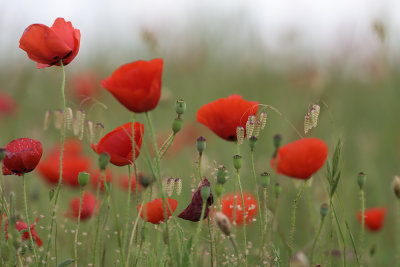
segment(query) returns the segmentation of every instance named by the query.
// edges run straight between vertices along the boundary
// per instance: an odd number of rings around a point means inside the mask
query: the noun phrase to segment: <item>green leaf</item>
[[[74,259],[68,259],[66,260],[62,261],[64,262],[59,263],[57,267],[64,267],[69,265],[75,261]]]
[[[339,170],[338,174],[334,182],[334,183],[331,188],[331,197],[333,196],[337,188],[341,175],[341,170]]]

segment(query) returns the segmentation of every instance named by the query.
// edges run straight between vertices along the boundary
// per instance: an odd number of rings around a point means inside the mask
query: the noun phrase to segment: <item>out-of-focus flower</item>
[[[71,87],[72,95],[76,100],[81,101],[86,100],[90,100],[90,98],[96,97],[99,93],[98,79],[97,78],[96,74],[92,72],[86,72],[88,73],[83,73],[73,76],[71,81],[72,81]]]
[[[96,170],[98,171],[93,172],[90,177],[90,182],[94,189],[97,189],[98,184],[100,184],[100,190],[103,191],[104,191],[104,174],[100,170]],[[109,183],[112,181],[113,177],[112,173],[108,170],[106,170],[106,182]]]
[[[178,202],[174,199],[167,198],[168,204],[163,205],[163,199],[159,198],[145,204],[144,207],[141,212],[140,215],[143,219],[154,224],[158,224],[162,222],[166,221],[165,214],[166,213],[167,214],[167,218],[169,218],[175,210],[178,204]],[[141,206],[140,204],[137,209],[140,210]],[[171,210],[169,209],[170,206]],[[168,206],[169,203],[169,207]]]
[[[80,215],[81,217],[80,218],[82,221],[88,219],[97,212],[97,208],[98,204],[96,199],[95,196],[87,192],[86,191],[83,195],[81,211]],[[75,197],[71,199],[70,204],[70,211],[67,215],[71,216],[77,219],[79,215],[80,197]]]
[[[0,93],[0,118],[12,115],[16,112],[17,108],[17,104],[15,100],[9,95],[4,93]]]
[[[317,138],[302,138],[279,148],[276,157],[271,159],[270,166],[277,171],[276,172],[293,178],[302,179],[308,179],[323,166],[327,158],[328,152],[328,148],[325,142]]]
[[[101,82],[101,85],[106,89],[123,105],[130,111],[138,113],[146,112],[154,109],[157,105],[159,101],[161,93],[161,82],[163,67],[163,59],[152,59],[154,60],[147,61],[141,60],[123,65],[114,71],[112,75]]]
[[[129,187],[129,177],[128,175],[124,175],[120,178],[119,183],[120,185],[124,190],[128,191]],[[136,193],[136,179],[134,175],[132,173],[131,182],[131,193]],[[141,190],[141,186],[139,182],[138,189],[139,190]],[[137,175],[140,177],[140,174]]]
[[[19,47],[25,51],[30,59],[38,63],[37,68],[49,67],[53,65],[60,66],[60,60],[62,60],[64,66],[68,64],[75,58],[79,50],[81,34],[79,30],[74,28],[70,22],[66,22],[63,18],[57,18],[51,28],[42,24],[32,24],[26,28],[21,38]]]
[[[258,102],[254,101],[246,101],[239,95],[232,95],[227,98],[222,98],[202,106],[198,111],[196,116],[198,121],[207,127],[220,137],[228,141],[237,141],[236,131],[238,126],[245,128],[248,116],[255,115],[258,109]]]
[[[28,227],[27,223],[20,220],[17,220],[15,224],[15,227],[19,232],[24,231],[24,232],[22,235],[22,241],[29,240],[29,234]],[[38,235],[36,229],[35,231],[35,226],[38,221],[38,218],[37,218],[35,223],[30,225],[30,229],[32,237],[32,238],[37,244],[40,248],[42,245],[42,241]],[[5,220],[4,224],[4,230],[6,239],[8,239],[8,235],[7,230],[8,226],[8,222],[9,221]],[[2,217],[5,218],[5,215],[1,216],[0,217],[0,222],[2,221]]]
[[[21,175],[30,172],[35,169],[39,162],[42,156],[43,151],[41,142],[39,141],[27,138],[20,138],[14,140],[7,144],[5,148],[6,152],[3,161],[3,174],[6,175],[14,174],[15,175]]]
[[[386,212],[386,207],[376,207],[374,208],[366,209],[364,215],[364,222],[366,227],[371,231],[379,231],[382,227],[384,223]],[[357,217],[360,223],[362,223],[362,215],[361,211],[357,213]]]
[[[133,163],[132,133],[132,123],[127,123],[123,125],[118,127],[109,133],[104,136],[97,144],[91,144],[92,149],[98,154],[108,153],[110,157],[110,162],[117,166],[124,166]],[[142,142],[143,124],[136,122],[134,123],[135,139],[135,158],[137,159],[139,155]]]
[[[243,208],[241,194],[238,192],[236,195],[236,208],[234,204],[235,201],[233,192],[222,197],[221,201],[222,209],[221,211],[228,217],[231,222],[234,222],[234,209],[236,209],[236,215],[235,221],[238,226],[239,225],[243,224]],[[244,203],[245,215],[245,219],[246,223],[249,223],[256,217],[258,209],[258,204],[256,198],[251,193],[243,192]]]

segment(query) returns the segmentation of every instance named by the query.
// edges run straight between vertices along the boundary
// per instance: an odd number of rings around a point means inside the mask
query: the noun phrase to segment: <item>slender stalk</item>
[[[228,237],[231,242],[235,252],[236,257],[239,258],[239,254],[237,245],[232,236],[230,234]]]
[[[210,255],[211,262],[211,266],[213,267],[214,265],[214,244],[213,246],[214,240],[213,235],[211,230],[210,223],[210,217],[207,218],[208,227],[210,238],[210,249],[211,257]]]
[[[74,260],[75,267],[79,266],[78,265],[78,253],[77,249],[78,237],[79,229],[81,214],[82,205],[83,199],[83,195],[84,191],[82,186],[81,185],[80,192],[80,203],[79,208],[78,219],[75,233],[74,246],[74,256],[75,262]]]
[[[246,222],[245,220],[246,216],[246,211],[244,201],[244,199],[242,187],[240,179],[240,174],[239,169],[237,169],[236,174],[237,179],[241,196],[242,205],[243,217],[243,225],[244,243],[244,252],[245,266],[247,266],[247,247]]]
[[[4,176],[2,171],[0,171],[1,183],[1,188],[2,204],[2,208],[4,213],[5,211],[6,216],[9,217],[8,206],[7,201],[5,197],[5,187]],[[2,161],[0,161],[0,170],[2,170]]]
[[[325,219],[325,215],[323,218],[322,216],[320,223],[319,228],[316,235],[314,240],[312,246],[310,257],[310,263],[312,267],[314,262],[313,259],[315,247],[319,238]]]
[[[362,217],[361,224],[360,245],[360,262],[361,266],[363,266],[363,262],[364,246],[365,227],[365,201],[364,192],[363,188],[360,188],[360,192],[361,208],[361,213]]]
[[[263,232],[261,242],[261,258],[264,258],[264,252],[265,242],[268,237],[268,209],[267,205],[268,197],[268,187],[264,187],[263,190],[263,194],[264,212],[264,220],[263,224],[264,224],[263,228]]]
[[[130,212],[131,193],[131,184],[132,180],[131,171],[130,165],[128,165],[128,174],[129,178],[128,189],[128,196],[127,203],[126,208],[127,206],[126,213],[126,218],[125,229],[123,239],[123,248],[125,248],[126,247],[128,231],[129,230]]]
[[[252,174],[254,179],[254,183],[256,188],[256,192],[257,202],[259,206],[261,204],[260,200],[259,189],[256,175],[254,161],[254,153],[253,149],[251,149],[251,153],[250,158],[251,156],[251,162]],[[263,242],[264,238],[263,233],[263,228],[262,223],[263,225],[262,212],[260,208],[258,213],[259,217],[259,228],[260,232],[261,250],[261,254],[262,252]],[[266,206],[266,202],[264,202],[265,204]]]
[[[198,171],[200,182],[204,181],[203,180],[202,171],[202,153],[199,153],[198,166]]]
[[[132,231],[129,243],[129,247],[128,249],[127,256],[126,267],[129,267],[130,253],[132,247],[133,241],[138,223],[140,216],[138,215],[135,221]],[[142,211],[144,203],[144,200],[143,200],[140,207],[138,214],[140,214]]]
[[[295,229],[296,221],[296,211],[298,203],[299,200],[307,184],[307,181],[309,180],[305,180],[298,193],[293,203],[292,211],[291,226],[290,236],[289,243],[289,261],[291,260],[293,251],[293,245]]]
[[[34,244],[32,235],[30,225],[28,212],[27,203],[26,184],[26,178],[24,173],[22,176],[23,182],[24,200],[24,204],[26,221],[29,234],[30,245],[31,245],[34,255],[35,259],[35,263],[37,263],[38,257],[37,259],[37,254],[36,249]]]
[[[95,266],[96,256],[96,250],[98,237],[100,225],[100,216],[102,213],[105,201],[105,198],[103,198],[100,205],[99,210],[96,217],[96,230],[95,234],[94,243],[92,259],[92,265]],[[96,198],[96,202],[98,199],[99,198]]]
[[[207,202],[205,201],[203,201],[202,209],[200,219],[198,223],[197,231],[196,231],[193,243],[194,244],[193,253],[193,263],[196,267],[197,248],[198,243],[198,239],[200,232],[202,223],[204,216],[206,205]]]
[[[62,165],[64,148],[65,132],[65,128],[63,125],[61,132],[61,141],[60,158],[59,179],[56,190],[54,203],[54,207],[52,213],[51,219],[50,230],[47,246],[44,254],[45,256],[44,262],[48,263],[47,262],[49,252],[52,238],[53,229],[56,218],[56,212],[59,194],[60,192],[62,180]],[[63,113],[65,116],[66,112],[66,108],[65,89],[65,80],[66,82],[64,66],[62,60],[60,60],[60,65],[62,72],[62,76],[61,93],[63,104]],[[57,257],[57,252],[56,254],[56,259]],[[57,261],[56,264],[57,266]]]
[[[339,233],[343,243],[343,265],[345,266],[347,265],[347,261],[346,243],[344,235],[339,222],[335,207],[334,208],[333,202],[331,199],[330,204],[331,210],[333,211],[333,215],[339,231]]]

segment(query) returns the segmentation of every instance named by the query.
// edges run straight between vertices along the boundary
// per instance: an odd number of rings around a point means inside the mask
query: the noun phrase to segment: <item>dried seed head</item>
[[[392,183],[392,188],[394,192],[396,197],[399,199],[400,199],[400,177],[396,176],[395,176]]]
[[[260,115],[260,119],[259,119],[261,123],[261,130],[263,130],[265,128],[267,120],[267,113],[265,112],[261,112]]]
[[[95,140],[93,140],[97,143],[100,139],[103,134],[104,128],[103,124],[101,123],[96,123],[95,128],[94,126]]]
[[[78,119],[76,118],[74,118],[72,122],[72,128],[74,136],[78,136],[80,132],[79,123]]]
[[[71,108],[69,107],[67,107],[66,110],[65,121],[65,125],[67,130],[72,130],[72,124],[73,116],[73,112]]]
[[[64,122],[64,115],[63,111],[59,109],[54,112],[54,124],[55,128],[59,130],[63,130]]]
[[[305,116],[304,123],[304,131],[306,135],[311,128],[312,130],[312,125],[309,113],[308,112]]]
[[[91,143],[93,142],[94,138],[94,131],[93,122],[88,120],[87,122],[86,120],[86,132],[87,140]]]
[[[254,129],[256,118],[254,115],[250,115],[248,118],[248,120],[246,124],[246,134],[247,138],[250,138],[252,136]]]
[[[254,130],[252,136],[258,137],[260,133],[261,127],[261,121],[259,120],[257,120],[255,124]]]
[[[175,185],[175,179],[171,177],[171,178],[168,179],[166,185],[165,190],[167,193],[168,197],[171,197],[173,193]]]
[[[51,110],[47,110],[49,111],[46,111],[44,119],[44,131],[47,131],[48,128],[51,120],[51,116],[52,114]]]
[[[224,213],[220,212],[216,212],[214,215],[214,219],[217,223],[217,224],[220,229],[225,235],[230,236],[231,232],[230,230],[231,228],[231,224],[228,218]]]
[[[314,104],[310,110],[309,110],[305,116],[304,125],[304,131],[306,135],[310,129],[317,127],[319,114],[320,112],[320,107],[318,104]]]
[[[180,178],[176,178],[174,183],[175,185],[175,191],[178,196],[181,195],[182,189],[182,180]]]
[[[253,123],[257,122],[256,121],[256,116],[254,115],[249,115],[248,117],[248,121],[252,122]]]
[[[240,126],[238,126],[236,130],[237,140],[239,145],[241,145],[243,143],[245,132],[244,128]]]
[[[84,110],[78,110],[76,113],[76,118],[78,122],[79,133],[78,136],[79,140],[82,140],[83,138],[84,133],[85,125],[86,114]]]

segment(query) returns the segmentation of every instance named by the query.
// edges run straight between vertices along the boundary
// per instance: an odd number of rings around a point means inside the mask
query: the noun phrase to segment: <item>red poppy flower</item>
[[[72,26],[71,22],[67,22],[62,18],[57,18],[51,28],[42,24],[32,24],[26,28],[20,40],[20,45],[19,47],[25,51],[30,59],[37,62],[37,68],[49,67],[53,65],[60,66],[60,60],[62,60],[64,65],[69,64],[75,57],[79,51],[80,41],[80,31]]]
[[[256,197],[249,193],[243,192],[245,211],[245,219],[246,223],[250,223],[257,215],[258,207]],[[222,197],[221,202],[222,208],[222,212],[228,217],[231,222],[233,222],[234,206],[234,194],[230,193]],[[237,225],[243,224],[243,210],[242,199],[239,191],[236,195],[237,200],[236,201],[236,216],[235,221]]]
[[[123,105],[129,110],[138,113],[146,112],[154,109],[157,105],[159,101],[161,93],[161,82],[163,67],[163,59],[154,59],[147,62],[148,61],[141,60],[126,64],[118,68],[112,75],[101,82],[101,85],[106,89]]]
[[[100,190],[103,191],[104,191],[104,180],[103,173],[98,170],[96,172],[92,173],[90,177],[90,181],[93,187],[93,188],[97,189],[98,184],[100,184]],[[108,170],[106,170],[106,182],[111,182],[112,178],[112,175],[110,171]]]
[[[377,208],[372,208],[365,210],[364,217],[364,222],[366,227],[371,231],[376,231],[380,230],[383,225],[385,219],[386,211],[386,207],[375,207]],[[360,223],[362,222],[362,215],[361,211],[357,213],[357,217]]]
[[[110,157],[110,162],[117,166],[122,166],[130,164],[133,160],[132,137],[132,123],[127,123],[123,125],[118,127],[111,132],[106,135],[96,144],[91,144],[92,149],[98,154],[108,153]],[[142,142],[143,124],[136,122],[134,123],[135,139],[135,158],[138,158]]]
[[[95,97],[99,92],[98,82],[96,74],[91,72],[80,74],[79,74],[73,77],[72,80],[72,85],[71,90],[73,94],[72,95],[75,99],[79,101],[90,100],[90,98]]]
[[[5,116],[9,116],[15,113],[17,109],[17,105],[15,101],[11,96],[7,94],[1,93],[0,96],[0,117]]]
[[[121,187],[127,191],[128,191],[129,187],[129,177],[128,175],[124,175],[120,180],[119,183]],[[134,175],[132,175],[131,182],[131,191],[132,193],[136,193],[136,179]],[[141,186],[139,182],[138,190],[141,190]],[[140,173],[138,176],[140,177]]]
[[[220,137],[228,141],[236,141],[237,138],[236,133],[237,126],[241,126],[245,128],[247,120],[249,115],[255,115],[258,109],[258,102],[254,101],[246,101],[239,95],[232,95],[227,98],[222,98],[202,106],[198,111],[196,115],[197,121],[208,127],[211,130]]]
[[[22,237],[22,240],[25,241],[25,240],[29,240],[29,233],[27,223],[22,221],[17,221],[15,226],[18,231],[20,232],[24,230],[27,230],[23,233]],[[31,226],[30,224],[30,229],[32,237],[32,238],[37,244],[40,248],[42,245],[42,241],[39,237],[35,229],[34,230],[35,225],[33,223]]]
[[[19,175],[30,172],[35,169],[41,158],[43,151],[41,142],[39,141],[27,138],[20,138],[14,140],[7,144],[5,148],[6,152],[5,157],[3,160],[3,174],[8,175],[12,174]]]
[[[169,202],[169,207],[167,205],[163,206],[163,199],[159,198],[147,203],[146,203],[140,215],[145,220],[154,224],[158,224],[164,221],[166,221],[165,216],[165,208],[166,210],[168,219],[175,210],[178,204],[178,202],[174,199],[167,198],[168,204]],[[137,210],[140,210],[141,205],[139,205]],[[170,206],[171,210],[169,209]]]
[[[80,215],[82,216],[80,218],[82,221],[88,219],[96,212],[97,212],[97,206],[98,204],[96,200],[95,196],[87,192],[86,191],[83,195],[81,211]],[[70,208],[71,212],[68,215],[77,219],[79,215],[80,197],[75,197],[71,199],[70,204]]]
[[[308,179],[323,166],[327,158],[328,152],[328,148],[325,142],[316,138],[302,138],[279,148],[275,163],[275,158],[272,158],[270,162],[272,168],[277,170],[276,172],[293,178],[302,179]]]
[[[79,186],[78,177],[79,173],[83,171],[89,171],[91,164],[91,158],[85,156],[81,154],[82,150],[82,146],[80,142],[75,140],[68,140],[65,144],[64,148],[63,159],[63,171],[62,180],[65,184],[78,187]],[[57,184],[59,180],[59,175],[60,148],[58,147],[51,150],[46,158],[39,163],[38,168],[38,172],[45,180],[51,184]]]

